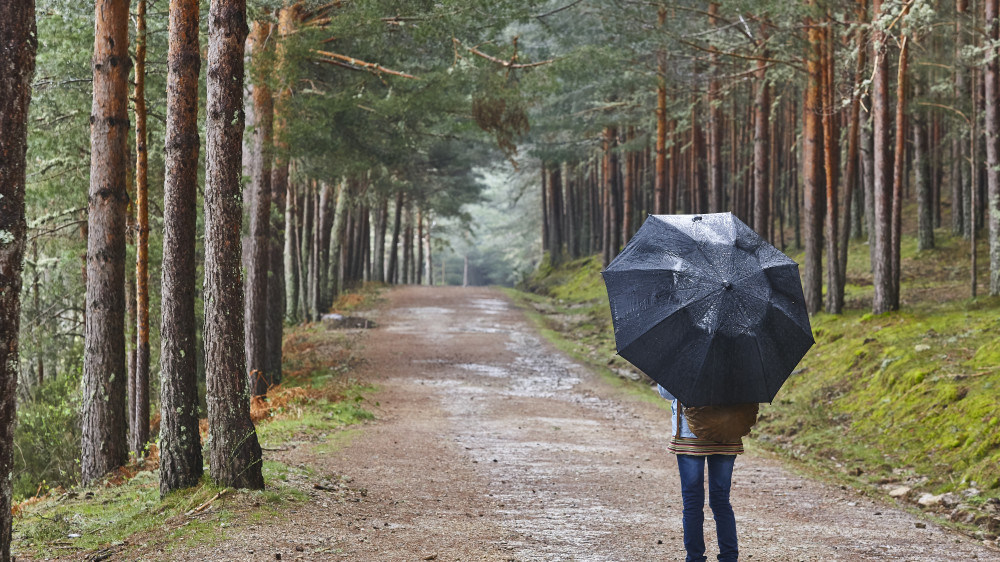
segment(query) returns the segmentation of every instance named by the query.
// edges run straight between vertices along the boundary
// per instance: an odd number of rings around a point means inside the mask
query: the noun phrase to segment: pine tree
[[[97,0],[95,7],[96,16],[93,67],[93,102],[91,114],[91,155],[88,223],[85,351],[83,385],[83,428],[81,466],[83,484],[91,484],[126,462],[128,457],[127,441],[125,338],[124,324],[125,308],[125,243],[126,209],[129,199],[126,187],[128,133],[129,129],[127,88],[130,63],[128,52],[128,0]]]
[[[173,490],[195,485],[203,474],[203,463],[199,427],[195,306],[196,302],[196,230],[199,139],[198,130],[198,81],[200,62],[198,35],[199,12],[197,0],[171,0],[169,8],[169,38],[167,120],[167,134],[165,154],[164,217],[161,320],[160,391],[161,430],[160,435],[160,491],[162,496]]]

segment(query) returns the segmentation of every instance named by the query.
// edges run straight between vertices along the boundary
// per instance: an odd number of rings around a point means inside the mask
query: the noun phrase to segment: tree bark
[[[719,82],[716,76],[718,64],[718,56],[716,47],[711,47],[708,92],[709,129],[708,165],[709,171],[709,187],[710,199],[708,212],[722,212],[724,205],[724,192],[722,180],[722,160],[721,149],[722,145],[721,114],[719,107]],[[717,24],[718,2],[711,2],[709,8],[710,26],[714,28]]]
[[[414,282],[418,285],[422,284],[424,263],[424,231],[423,208],[418,206],[416,222],[417,226],[416,241],[416,250],[417,254],[415,259],[416,263],[416,276]]]
[[[160,378],[160,492],[162,497],[173,490],[197,485],[203,473],[203,460],[200,439],[195,302],[197,269],[196,262],[197,200],[199,137],[198,126],[198,84],[200,64],[199,41],[199,0],[170,0],[164,200],[164,226],[162,278]]]
[[[918,221],[917,237],[918,241],[918,250],[926,250],[934,248],[933,198],[932,193],[930,165],[928,151],[928,133],[926,121],[926,113],[918,110],[914,115],[913,122],[913,161],[915,172],[915,182],[917,195]],[[919,99],[923,93],[919,80],[915,85],[914,96]]]
[[[273,98],[268,81],[273,71],[268,47],[271,25],[265,22],[254,22],[249,41],[251,53],[253,90],[252,94],[253,110],[253,158],[251,166],[248,261],[246,265],[245,330],[244,334],[247,375],[252,396],[265,396],[270,383],[266,375],[267,345],[267,309],[270,244],[272,152],[273,134]]]
[[[284,261],[286,297],[285,315],[287,320],[295,325],[301,319],[298,312],[299,294],[299,253],[297,240],[298,232],[298,200],[294,185],[288,178],[287,168],[285,168],[283,178],[287,186],[286,193]],[[282,173],[280,166],[277,173]]]
[[[901,241],[901,208],[903,196],[903,185],[906,180],[905,167],[906,114],[908,71],[909,36],[903,35],[900,44],[900,51],[898,64],[896,122],[891,212],[890,253],[891,282],[889,296],[889,310],[898,310],[900,305],[900,271],[901,261],[900,257]],[[908,13],[910,4],[903,8],[903,17]]]
[[[211,0],[209,12],[208,86],[206,136],[207,140],[205,203],[205,330],[206,397],[211,438],[210,463],[212,477],[221,486],[263,489],[261,449],[250,417],[244,349],[244,304],[239,247],[242,216],[240,186],[241,168],[239,158],[245,119],[242,101],[242,89],[244,76],[243,45],[248,32],[245,0]]]
[[[390,253],[388,261],[388,282],[392,284],[398,284],[400,278],[398,269],[398,254],[401,231],[401,225],[402,213],[404,202],[404,192],[400,189],[396,194],[395,199],[394,218],[392,235],[392,239],[390,247]]]
[[[770,204],[771,200],[769,170],[770,158],[768,157],[769,139],[770,102],[769,85],[766,80],[766,63],[758,60],[756,76],[756,94],[754,102],[755,117],[754,132],[754,199],[755,203],[754,216],[754,230],[766,239],[769,238],[770,210]],[[766,50],[762,56],[767,56]]]
[[[141,456],[149,439],[150,404],[149,397],[150,357],[149,328],[148,242],[149,238],[147,137],[145,89],[146,35],[146,0],[137,0],[136,15],[134,108],[135,117],[136,155],[136,208],[137,218],[136,278],[137,336],[135,359],[136,363],[135,378],[134,429],[130,434],[133,439],[129,450],[137,457]]]
[[[666,51],[662,49],[657,52],[657,107],[656,114],[657,122],[655,156],[654,196],[654,214],[662,214],[668,212],[667,196],[668,198],[666,159],[667,116],[666,97],[666,80],[667,64]],[[666,20],[666,8],[661,7],[658,12],[658,23],[660,28],[664,27]]]
[[[967,209],[969,201],[969,187],[971,174],[966,164],[966,149],[962,144],[964,134],[954,135],[952,147],[952,170],[951,177],[952,199],[951,205],[952,227],[953,234],[969,237]],[[956,42],[955,61],[961,60],[961,51],[966,42],[963,24],[968,7],[968,0],[955,0],[955,34]],[[959,64],[955,64],[954,69],[954,82],[953,97],[960,102],[970,99],[967,71]]]
[[[803,167],[805,224],[804,223],[805,259],[803,275],[803,287],[806,306],[809,313],[819,312],[822,304],[822,208],[824,178],[822,174],[823,158],[823,133],[821,124],[823,68],[821,61],[822,31],[814,22],[810,22],[808,34],[809,42],[807,61],[808,79],[804,105],[803,146]]]
[[[987,53],[987,63],[984,76],[985,98],[985,124],[987,165],[986,170],[988,190],[986,215],[988,224],[990,267],[990,276],[989,295],[994,296],[1000,294],[1000,107],[1000,61],[996,58],[1000,55],[996,46],[1000,38],[1000,0],[985,0],[985,26],[991,45]]]
[[[889,134],[891,125],[889,113],[889,95],[888,91],[889,77],[888,50],[886,33],[876,25],[872,29],[875,57],[875,69],[872,86],[873,142],[873,157],[874,173],[873,196],[874,203],[873,226],[874,242],[872,250],[873,282],[874,286],[873,313],[879,314],[892,310],[892,266],[891,243],[892,205],[892,184],[890,174],[892,170]],[[882,17],[882,0],[875,0],[873,6],[875,22]]]
[[[549,244],[550,262],[554,267],[562,262],[562,250],[563,246],[561,220],[561,196],[562,180],[560,163],[552,163],[547,167],[548,173],[547,185],[548,195],[548,206]]]
[[[840,314],[842,310],[844,292],[840,272],[839,231],[839,191],[840,151],[839,112],[835,110],[834,91],[834,44],[829,25],[824,31],[823,50],[823,94],[824,98],[823,125],[826,196],[826,244],[828,264],[827,271],[827,288],[826,311],[832,314]],[[827,23],[832,24],[830,16]]]
[[[12,516],[12,474],[15,448],[13,444],[16,415],[17,381],[20,369],[18,352],[21,311],[22,268],[27,235],[25,212],[27,130],[32,79],[34,75],[37,44],[34,0],[7,0],[0,3],[0,49],[9,66],[0,80],[0,159],[0,232],[5,234],[0,246],[0,476],[0,547],[0,562],[11,562]]]
[[[383,195],[379,195],[378,205],[375,217],[375,234],[373,260],[375,265],[373,271],[374,274],[373,281],[380,282],[385,282],[385,241],[388,219],[388,198]]]
[[[330,232],[329,270],[328,274],[330,282],[329,292],[331,305],[335,300],[341,288],[340,276],[338,273],[341,253],[344,242],[344,226],[345,212],[347,208],[347,200],[349,196],[349,185],[346,178],[342,178],[338,185],[333,222]]]
[[[846,168],[844,178],[844,207],[845,213],[840,231],[839,246],[840,255],[838,259],[840,287],[843,288],[846,284],[847,253],[850,233],[853,227],[852,222],[852,217],[857,219],[857,229],[860,233],[860,215],[856,212],[852,213],[852,209],[856,208],[855,201],[855,193],[858,180],[860,113],[860,89],[865,76],[865,69],[867,56],[866,43],[866,37],[864,27],[860,27],[856,32],[856,43],[857,55],[849,118],[848,143]],[[867,16],[867,0],[860,0],[857,11],[858,21],[865,21]]]
[[[93,103],[91,115],[91,156],[88,228],[86,315],[83,392],[81,478],[85,485],[92,484],[127,461],[126,373],[124,339],[125,296],[124,291],[126,209],[129,199],[126,188],[128,127],[127,87],[130,62],[128,51],[128,0],[98,0],[95,6],[95,41],[93,63]]]

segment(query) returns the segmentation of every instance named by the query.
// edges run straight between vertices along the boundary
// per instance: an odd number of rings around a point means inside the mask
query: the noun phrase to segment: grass
[[[14,520],[14,555],[41,558],[90,553],[95,556],[112,553],[125,559],[138,549],[153,549],[168,552],[186,545],[214,544],[224,539],[230,526],[239,521],[264,521],[278,517],[288,505],[308,500],[301,483],[317,477],[307,465],[290,466],[275,460],[265,460],[262,467],[267,488],[259,491],[224,490],[212,482],[207,471],[198,486],[173,492],[160,499],[157,471],[134,466],[121,470],[122,474],[94,487],[55,491],[21,504]],[[365,396],[377,389],[360,384],[348,376],[355,362],[350,337],[317,324],[287,328],[284,343],[284,383],[270,389],[266,400],[255,399],[250,410],[263,448],[277,451],[291,443],[308,443],[318,452],[331,453],[350,443],[359,432],[351,427],[375,417],[365,406]],[[356,297],[342,297],[341,310],[359,311],[377,302],[377,291],[368,289]],[[216,497],[209,508],[197,513],[188,513]]]
[[[936,249],[918,252],[914,238],[904,237],[902,248],[902,312],[876,316],[868,314],[873,293],[867,244],[851,243],[844,315],[816,314],[811,319],[816,343],[778,394],[774,404],[764,406],[750,446],[793,459],[817,473],[867,489],[880,489],[903,482],[921,492],[969,491],[968,503],[975,504],[1000,496],[1000,417],[995,406],[1000,377],[1000,324],[997,320],[1000,298],[970,298],[967,242],[939,230]],[[546,264],[513,295],[543,327],[543,333],[561,349],[595,366],[608,378],[654,400],[646,379],[632,383],[634,370],[615,355],[614,338],[599,257],[589,257],[554,268]],[[980,264],[989,263],[982,243]],[[801,263],[803,255],[790,254]]]

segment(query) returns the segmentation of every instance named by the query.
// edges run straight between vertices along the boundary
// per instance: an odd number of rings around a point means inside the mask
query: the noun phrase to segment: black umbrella
[[[652,215],[603,273],[611,306],[618,353],[664,387],[687,406],[695,406],[772,401],[776,393],[814,341],[798,273],[798,265],[730,213],[696,215]]]

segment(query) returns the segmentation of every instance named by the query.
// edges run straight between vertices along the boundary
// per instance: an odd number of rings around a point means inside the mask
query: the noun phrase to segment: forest
[[[92,484],[156,451],[160,494],[195,485],[207,467],[214,482],[237,488],[263,489],[261,450],[249,411],[283,376],[282,335],[290,327],[319,321],[345,293],[374,285],[513,285],[537,269],[595,255],[607,266],[649,214],[732,212],[780,249],[798,257],[809,313],[839,314],[852,305],[878,315],[907,308],[901,247],[911,235],[920,251],[956,238],[966,264],[952,290],[961,298],[1000,295],[1000,0],[811,0],[807,2],[611,0],[93,0],[4,0],[0,10],[0,220],[0,475],[0,560],[10,560],[11,506],[48,489]],[[845,301],[850,244],[866,245],[871,289]]]

